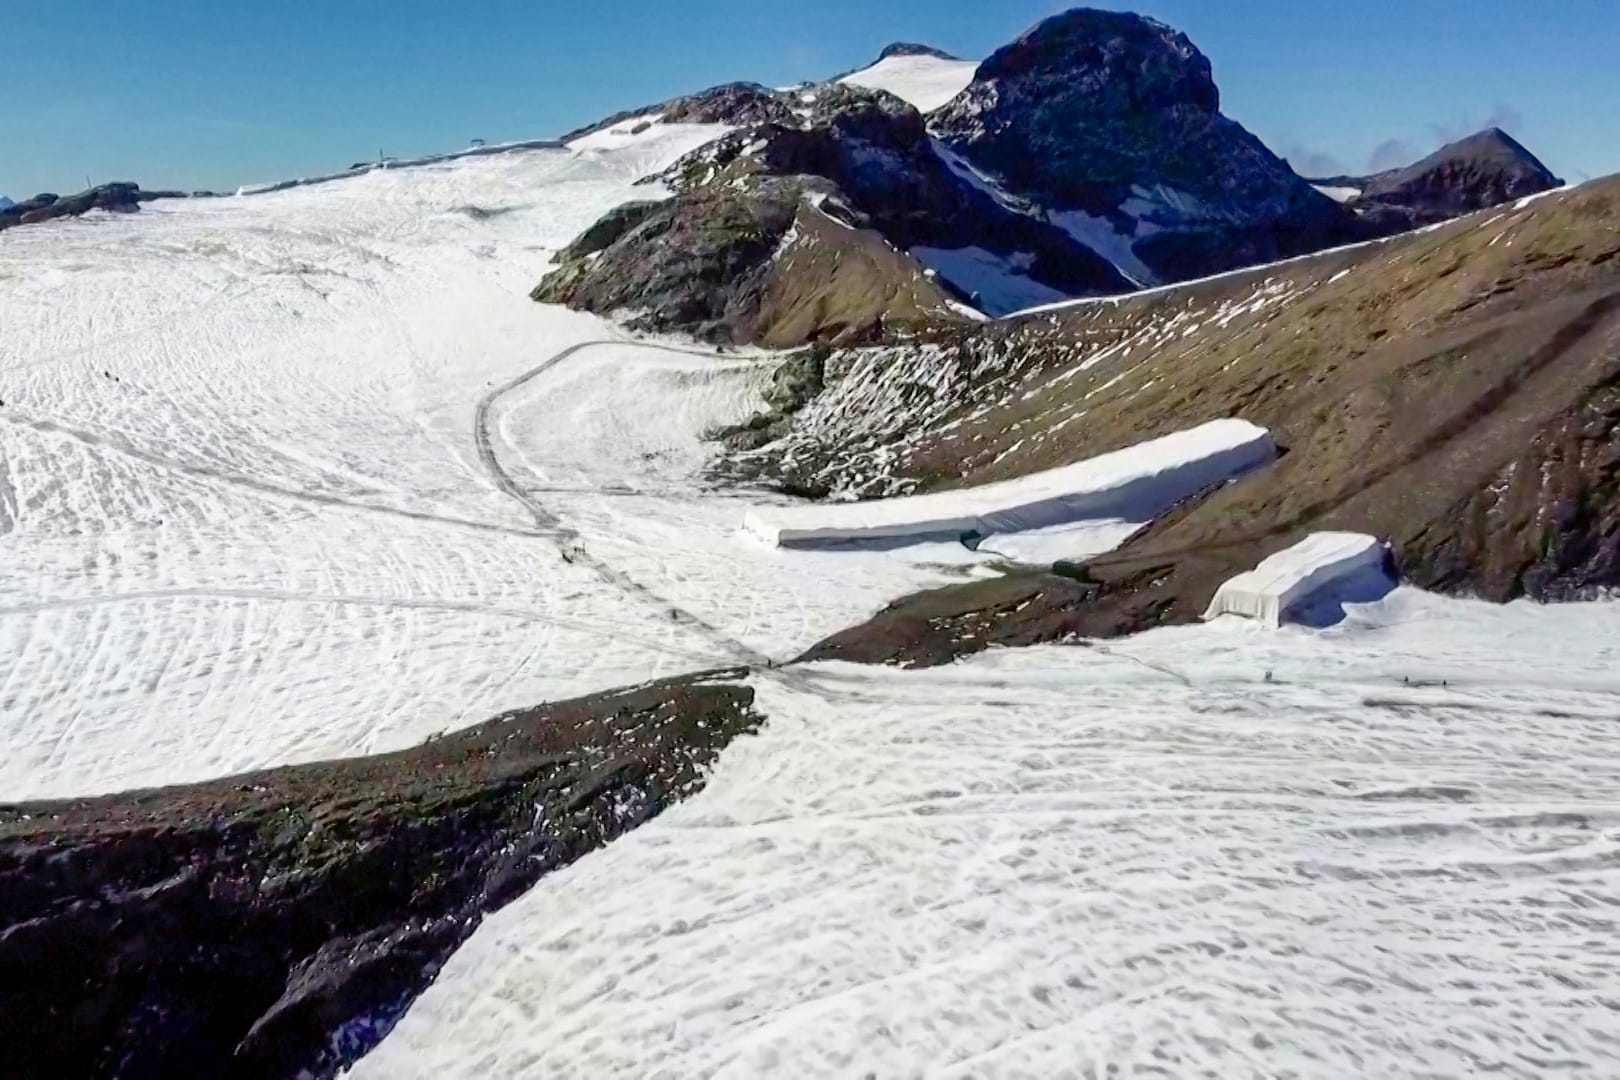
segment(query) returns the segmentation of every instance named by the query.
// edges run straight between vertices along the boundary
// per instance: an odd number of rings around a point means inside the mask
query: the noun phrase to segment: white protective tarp
[[[1338,585],[1384,570],[1387,554],[1385,545],[1375,537],[1359,533],[1318,532],[1289,548],[1265,559],[1254,569],[1230,579],[1219,588],[1203,618],[1209,620],[1224,615],[1237,615],[1260,620],[1278,627],[1291,613],[1322,599]]]
[[[743,527],[767,543],[787,547],[920,539],[932,537],[1015,533],[1089,519],[1148,520],[1181,498],[1274,460],[1276,447],[1268,431],[1246,421],[1226,418],[1070,465],[976,488],[869,502],[749,510]]]

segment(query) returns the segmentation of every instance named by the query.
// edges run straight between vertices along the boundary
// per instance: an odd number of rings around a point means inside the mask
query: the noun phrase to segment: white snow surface
[[[739,534],[743,506],[785,499],[709,490],[701,432],[751,414],[772,366],[759,360],[626,344],[608,323],[527,300],[554,252],[614,204],[649,194],[633,183],[724,130],[657,124],[616,144],[482,156],[245,197],[151,203],[141,215],[86,218],[13,231],[0,251],[0,666],[0,800],[70,796],[201,779],[280,764],[396,749],[504,710],[716,665],[792,655],[905,593],[978,574],[989,559],[952,544],[856,557],[766,550]]]
[[[1122,233],[1107,217],[1076,210],[1047,212],[1047,220],[1108,261],[1126,278],[1139,287],[1153,287],[1160,280],[1134,252],[1135,233]]]
[[[888,57],[865,69],[843,77],[840,82],[894,94],[925,114],[941,108],[961,93],[972,81],[978,66],[978,61],[951,60],[925,55]]]
[[[1275,628],[1305,607],[1331,601],[1335,591],[1368,574],[1383,575],[1388,550],[1379,539],[1363,534],[1340,532],[1316,532],[1292,546],[1261,561],[1255,569],[1236,576],[1220,585],[1204,616],[1206,620],[1231,615],[1255,619]]]
[[[949,249],[915,246],[908,252],[927,268],[932,270],[966,296],[978,295],[979,303],[976,310],[993,317],[1039,305],[1069,299],[1068,294],[1029,277],[1028,272],[1033,264],[1033,256],[1020,253],[1008,256],[974,246],[957,249]]]
[[[1318,192],[1340,203],[1347,203],[1360,197],[1361,189],[1349,186],[1317,185],[1312,185]]]
[[[726,751],[704,792],[546,881],[483,924],[356,1075],[366,1077],[1031,1077],[1172,1076],[1267,1077],[1600,1075],[1616,1053],[1613,1003],[1620,994],[1620,947],[1610,915],[1620,901],[1620,763],[1611,750],[1620,702],[1620,604],[1490,606],[1402,589],[1326,631],[1233,620],[1150,632],[1122,643],[991,652],[950,667],[919,672],[826,664],[756,680],[766,729]]]
[[[819,545],[1021,532],[1085,520],[1148,517],[1183,497],[1271,461],[1277,452],[1269,432],[1246,421],[1226,418],[1066,466],[965,489],[854,503],[809,505],[783,509],[750,509],[745,516],[745,528],[766,543],[782,546]]]

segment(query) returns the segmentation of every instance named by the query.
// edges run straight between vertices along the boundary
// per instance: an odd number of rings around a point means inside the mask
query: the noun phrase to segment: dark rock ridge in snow
[[[836,85],[820,89],[790,125],[772,124],[741,129],[686,157],[667,176],[678,191],[731,182],[745,176],[802,176],[823,178],[837,188],[844,205],[859,216],[858,225],[875,229],[899,249],[978,247],[1023,263],[1028,277],[1075,296],[1118,291],[1129,287],[1110,264],[1058,228],[1008,209],[953,171],[936,152],[918,111],[891,94],[850,85]],[[964,297],[972,290],[960,282]]]
[[[1498,128],[1491,128],[1445,146],[1411,166],[1365,177],[1343,177],[1310,181],[1318,186],[1356,189],[1360,193],[1348,203],[1352,210],[1382,232],[1393,232],[1434,223],[1560,187],[1564,182],[1510,135]]]
[[[562,136],[560,141],[566,143],[638,118],[658,116],[664,122],[675,123],[747,125],[774,122],[791,122],[795,100],[790,96],[755,83],[737,82],[713,87],[695,94],[675,98],[660,104],[625,111]]]
[[[1078,9],[1047,20],[986,60],[965,92],[929,118],[934,134],[1005,187],[1047,212],[1082,212],[1090,229],[1111,228],[1157,281],[1169,282],[1315,250],[1360,236],[1354,217],[1314,190],[1246,129],[1223,115],[1209,61],[1185,35],[1157,21],[1130,14]]]
[[[0,1031],[0,1076],[330,1078],[375,1045],[486,915],[517,899],[542,876],[629,831],[700,788],[721,749],[762,722],[740,671],[696,676],[515,712],[400,753],[270,770],[194,785],[84,799],[0,806]]]
[[[22,202],[0,207],[0,230],[73,216],[79,216],[97,209],[113,212],[133,212],[138,210],[141,203],[167,198],[187,197],[187,193],[172,191],[145,191],[133,182],[113,182],[92,188],[75,195],[64,197],[51,193],[42,193]]]
[[[677,196],[663,206],[634,205],[608,214],[561,255],[561,267],[536,289],[536,298],[601,312],[636,311],[637,324],[650,329],[682,330],[724,340],[793,345],[809,340],[842,340],[954,318],[937,280],[971,299],[977,281],[953,269],[932,276],[904,253],[916,249],[972,249],[1002,268],[1002,277],[1039,285],[1053,295],[1123,291],[1129,284],[1104,260],[1051,224],[1008,209],[952,171],[935,152],[919,112],[891,94],[835,84],[794,99],[791,122],[776,120],[743,126],[689,155],[657,179],[672,186]],[[824,281],[835,261],[799,256],[810,248],[860,248],[866,255],[852,263],[889,277],[882,285],[867,272],[843,271]],[[792,334],[771,298],[784,293],[815,295],[825,314],[812,322],[791,319]],[[872,307],[875,295],[906,297],[902,308],[885,312]],[[785,280],[814,270],[814,284]]]
[[[868,230],[856,230],[842,220],[836,191],[809,178],[762,177],[741,187],[704,186],[660,202],[636,204],[610,215],[558,256],[559,267],[534,289],[533,299],[620,316],[634,329],[656,332],[678,331],[715,342],[758,343],[781,348],[822,340],[851,344],[903,336],[953,319],[948,297],[914,262]]]
[[[896,42],[885,47],[878,56],[879,61],[893,57],[920,56],[932,57],[937,59],[954,61],[960,58],[952,54],[928,45],[905,42]]]

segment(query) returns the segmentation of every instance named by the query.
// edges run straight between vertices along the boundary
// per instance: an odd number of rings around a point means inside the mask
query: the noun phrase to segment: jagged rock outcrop
[[[815,176],[831,183],[865,226],[875,229],[902,250],[978,248],[1019,262],[1025,276],[1073,296],[1126,290],[1130,285],[1106,261],[1056,227],[1003,206],[983,190],[967,182],[937,154],[919,112],[890,93],[839,84],[821,89],[801,108],[795,125],[770,124],[739,130],[687,157],[667,176],[679,191],[707,185],[723,186],[753,176]],[[965,298],[971,291],[971,281],[953,282]]]
[[[138,209],[144,194],[136,183],[115,182],[98,186],[72,196],[62,197],[52,193],[43,193],[0,210],[0,230],[22,225],[34,224],[68,216],[78,216],[95,209],[117,212],[132,212]]]
[[[559,268],[544,279],[531,295],[536,300],[622,316],[632,328],[656,332],[678,331],[711,341],[790,347],[813,341],[861,344],[916,332],[954,318],[949,298],[917,264],[887,244],[876,231],[856,228],[840,218],[835,190],[805,178],[766,176],[742,188],[723,185],[701,186],[664,201],[615,212],[559,256]]]
[[[1220,100],[1209,61],[1184,34],[1153,20],[1130,14],[1079,9],[1049,19],[984,61],[968,90],[929,118],[932,132],[1010,191],[1067,220],[1102,247],[1121,251],[1116,263],[1150,283],[1175,281],[1315,250],[1361,236],[1353,217],[1316,191],[1243,127],[1219,113]]]
[[[1564,183],[1523,146],[1500,128],[1491,128],[1445,146],[1411,166],[1365,177],[1341,177],[1311,181],[1318,186],[1358,192],[1345,201],[1352,211],[1380,233],[1391,233],[1435,223],[1556,188]]]
[[[978,292],[977,264],[967,274],[949,264],[929,274],[907,252],[928,263],[965,250],[996,267],[1002,282],[1035,283],[1050,296],[1122,291],[1130,286],[1110,264],[1051,224],[999,205],[990,195],[962,178],[937,154],[918,111],[891,94],[836,84],[794,98],[791,123],[777,120],[740,128],[687,156],[660,177],[677,195],[663,207],[635,206],[608,214],[560,256],[560,268],[539,286],[534,298],[602,312],[631,312],[642,327],[692,332],[712,339],[789,345],[953,320],[946,285],[966,300]],[[844,267],[827,254],[845,249],[855,254]],[[803,282],[788,281],[788,273],[810,276]],[[786,295],[796,298],[785,306],[771,302]]]
[[[93,210],[126,213],[138,211],[142,203],[163,199],[193,197],[190,193],[178,191],[146,191],[133,182],[114,182],[94,187],[78,194],[64,197],[51,193],[42,193],[20,203],[5,201],[6,205],[0,205],[0,231],[22,225],[36,224],[64,217],[80,216]],[[209,193],[196,193],[199,197]]]
[[[203,784],[85,799],[0,807],[0,1076],[328,1078],[376,1044],[485,915],[517,898],[540,877],[635,827],[698,788],[721,748],[761,723],[739,671],[691,677],[510,714],[402,753],[271,770]]]

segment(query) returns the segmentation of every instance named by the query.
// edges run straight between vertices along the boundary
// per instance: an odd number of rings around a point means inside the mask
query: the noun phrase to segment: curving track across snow
[[[571,563],[587,568],[605,582],[637,599],[649,600],[666,609],[674,621],[700,631],[736,661],[749,668],[774,667],[774,659],[728,635],[685,608],[673,604],[627,574],[592,555],[581,541],[580,533],[572,529],[518,483],[498,459],[490,434],[490,415],[497,402],[568,359],[586,351],[607,346],[675,351],[665,346],[614,339],[581,342],[568,346],[534,367],[483,395],[475,409],[474,438],[481,464],[497,487],[525,507],[540,532],[556,540]]]

